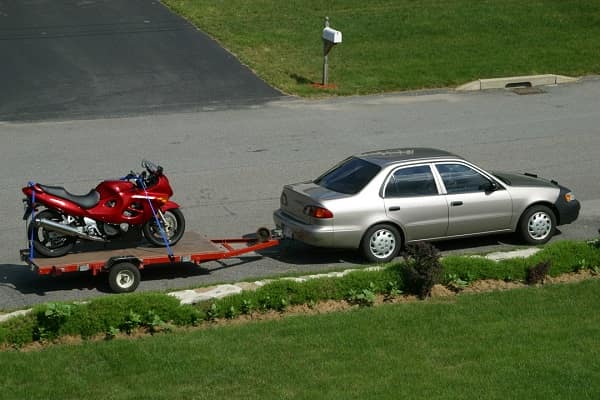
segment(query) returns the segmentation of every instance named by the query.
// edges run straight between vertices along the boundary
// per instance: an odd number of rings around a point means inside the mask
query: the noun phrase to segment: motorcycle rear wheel
[[[68,253],[73,247],[76,241],[76,238],[59,232],[49,230],[43,227],[35,225],[35,221],[31,221],[28,230],[28,238],[29,240],[33,239],[33,245],[35,252],[45,257],[59,257]],[[63,221],[61,214],[53,210],[43,210],[35,215],[35,219],[47,219],[59,223]]]
[[[163,227],[170,246],[175,245],[180,240],[184,233],[185,229],[185,219],[182,212],[178,209],[171,209],[162,213],[163,214],[168,225]],[[142,230],[144,237],[153,245],[159,247],[166,247],[165,242],[161,234],[155,218],[152,218],[142,226]]]

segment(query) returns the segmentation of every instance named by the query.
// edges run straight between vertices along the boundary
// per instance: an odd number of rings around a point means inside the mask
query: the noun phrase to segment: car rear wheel
[[[383,263],[388,262],[395,258],[399,251],[402,243],[401,235],[398,230],[394,226],[386,224],[372,226],[366,233],[361,244],[361,250],[365,258],[369,261],[379,263]]]
[[[554,233],[556,225],[556,218],[553,212],[548,207],[541,205],[529,207],[521,217],[519,229],[521,236],[525,242],[536,245],[539,244],[544,244],[550,240]]]

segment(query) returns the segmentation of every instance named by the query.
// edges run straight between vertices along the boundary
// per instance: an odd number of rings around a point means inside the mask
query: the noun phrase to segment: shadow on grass
[[[291,74],[290,73],[290,78],[294,79],[298,84],[311,84],[315,83],[315,82],[303,76],[301,76],[295,73]]]

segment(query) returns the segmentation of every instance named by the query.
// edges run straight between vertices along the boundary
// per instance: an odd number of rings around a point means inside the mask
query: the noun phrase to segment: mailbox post
[[[323,66],[323,74],[322,85],[325,86],[328,84],[328,55],[332,48],[337,44],[342,42],[342,33],[329,27],[329,17],[325,17],[325,27],[322,32],[323,48],[324,57]]]

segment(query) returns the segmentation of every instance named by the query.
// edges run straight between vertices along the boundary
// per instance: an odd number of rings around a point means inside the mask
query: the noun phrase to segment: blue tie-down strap
[[[32,228],[29,236],[29,260],[31,263],[34,257],[34,249],[33,242],[34,238],[35,222],[35,190],[36,189],[32,190],[31,203],[32,210],[31,217],[31,223]],[[29,181],[28,186],[33,188],[34,184],[36,183]]]
[[[167,249],[168,255],[170,260],[172,261],[174,260],[174,256],[164,229],[162,223],[158,217],[157,213],[147,192],[145,184],[142,178],[138,178],[138,181],[143,189],[147,200],[149,204],[160,233],[163,240]]]

